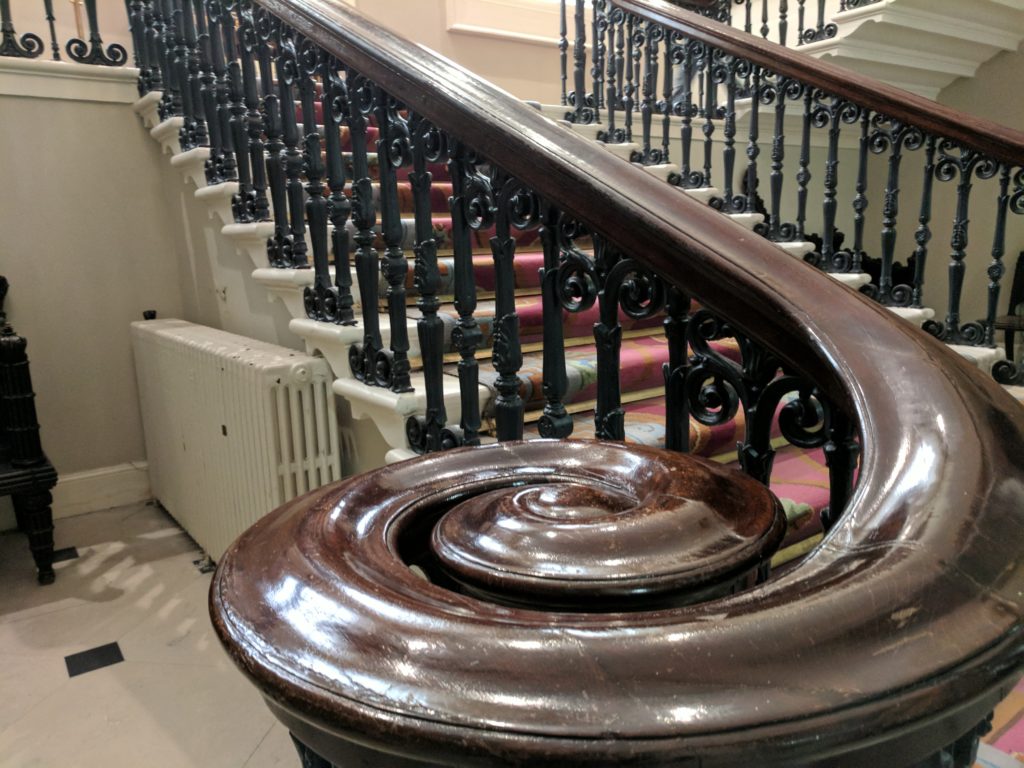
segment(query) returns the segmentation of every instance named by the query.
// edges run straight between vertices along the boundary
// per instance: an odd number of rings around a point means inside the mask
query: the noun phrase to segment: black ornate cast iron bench
[[[690,295],[756,352],[769,378],[753,399],[748,372],[703,361],[699,378],[690,377],[686,355],[666,367],[669,394],[696,381],[695,397],[668,400],[671,419],[694,403],[733,412],[742,398],[748,427],[740,458],[747,473],[766,479],[773,454],[766,427],[779,409],[793,439],[820,440],[829,459],[831,496],[823,540],[807,556],[772,574],[766,564],[779,539],[777,502],[749,479],[673,453],[606,443],[552,440],[443,451],[322,489],[277,510],[241,537],[221,560],[211,588],[211,613],[223,644],[297,741],[304,765],[321,767],[524,766],[967,768],[993,708],[1019,678],[1024,660],[1024,414],[1002,388],[918,329],[602,149],[577,138],[478,78],[373,24],[337,0],[258,0],[240,5],[244,65],[276,63],[282,102],[298,79],[306,115],[321,94],[324,114],[378,117],[384,201],[394,183],[393,163],[413,164],[420,185],[428,162],[446,155],[454,169],[453,218],[462,223],[493,212],[498,279],[510,264],[509,225],[542,215],[548,243],[563,214],[591,235],[590,244],[612,243],[634,299],[660,274],[671,292],[666,334],[685,339]],[[500,437],[523,429],[513,366],[496,405]],[[319,279],[326,275],[322,194],[314,161],[310,218]],[[495,353],[504,368],[516,329],[500,287]],[[618,5],[669,25],[684,18],[664,3],[623,0]],[[993,128],[986,145],[1001,162],[1015,163],[1012,141]],[[956,138],[963,129],[938,109],[926,128]],[[338,148],[328,130],[332,188],[343,189]],[[417,279],[430,274],[430,237],[417,246]],[[907,107],[885,93],[875,99],[898,119]],[[839,74],[823,65],[805,78],[816,87]],[[476,170],[484,164],[499,185],[492,199]],[[474,389],[472,348],[458,375]],[[299,194],[296,151],[286,166]],[[308,134],[311,159],[320,157],[318,137]],[[346,285],[315,287],[336,299]],[[401,107],[416,130],[402,131]]]
[[[38,570],[39,584],[49,584],[54,581],[53,552],[52,489],[57,481],[57,473],[43,451],[40,440],[27,353],[27,341],[7,323],[3,305],[8,289],[8,281],[0,276],[0,496],[10,496],[13,502],[18,528],[27,535],[30,548]]]

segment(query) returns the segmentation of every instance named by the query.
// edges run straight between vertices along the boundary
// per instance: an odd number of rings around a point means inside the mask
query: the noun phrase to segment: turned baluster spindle
[[[218,175],[224,148],[222,131],[217,109],[217,80],[213,65],[213,48],[209,9],[205,0],[196,0],[195,4],[199,58],[198,65],[200,72],[201,89],[200,93],[206,125],[210,152],[205,167],[207,185],[219,183]]]
[[[644,56],[644,68],[642,84],[642,100],[640,109],[642,130],[642,148],[640,156],[634,159],[646,164],[659,163],[659,157],[652,149],[652,135],[653,119],[656,106],[656,94],[658,79],[658,68],[660,27],[651,22],[647,22],[643,38],[647,44],[643,46]]]
[[[60,48],[57,39],[55,24],[56,18],[53,9],[53,0],[44,0],[44,4],[45,18],[48,24],[52,56],[53,61],[61,61]],[[136,67],[140,67],[139,49],[135,48],[134,59]],[[134,24],[131,27],[133,38],[133,45],[136,42]],[[128,8],[131,15],[131,7],[129,3]]]
[[[914,274],[912,290],[911,306],[917,308],[923,307],[923,290],[929,243],[932,236],[930,227],[933,189],[935,177],[935,159],[937,140],[933,135],[926,138],[921,203],[918,224],[914,237],[916,246],[914,253]]]
[[[689,370],[689,357],[687,345],[687,331],[689,315],[692,303],[689,297],[673,286],[668,292],[666,319],[663,324],[669,347],[669,362],[664,365],[665,391],[665,449],[688,453],[690,448],[689,405],[686,393],[686,381]]]
[[[797,45],[801,46],[805,44],[806,26],[806,0],[797,0],[798,4],[798,30]]]
[[[991,347],[995,347],[995,327],[1001,288],[1001,282],[1006,270],[1003,260],[1006,248],[1006,233],[1008,213],[1010,206],[1010,192],[1011,168],[1004,164],[999,176],[995,228],[993,236],[992,259],[987,271],[989,282],[987,292],[988,296],[986,316],[983,322],[984,330],[983,345]]]
[[[744,25],[743,29],[745,33],[752,34],[753,28],[753,17],[752,0],[746,0],[744,4]]]
[[[899,123],[890,123],[891,129],[888,134],[880,133],[874,140],[878,146],[876,152],[890,146],[887,182],[884,193],[881,268],[878,290],[878,300],[884,304],[907,305],[911,299],[907,287],[903,286],[894,294],[893,277],[899,208],[900,186],[900,173],[904,148],[916,149],[920,147],[923,139],[921,133],[915,128]]]
[[[692,168],[693,120],[697,108],[693,102],[694,48],[696,44],[688,40],[684,40],[682,48],[682,72],[680,83],[681,92],[678,97],[680,102],[676,109],[681,116],[681,171],[679,183],[684,188],[699,186],[700,182],[695,180]]]
[[[624,125],[624,139],[625,143],[631,143],[633,138],[633,113],[635,105],[635,94],[633,61],[634,53],[634,34],[637,23],[635,16],[629,14],[623,28],[620,32],[619,47],[619,52],[623,54],[621,58],[621,71],[624,77],[624,84],[622,89],[623,97]],[[623,51],[623,41],[625,45]]]
[[[619,46],[621,42],[623,13],[618,9],[612,9],[607,26],[608,43],[607,48],[607,73],[605,102],[607,110],[608,129],[603,134],[604,141],[608,143],[619,143],[619,131],[616,126],[616,114],[620,107],[620,90],[619,81],[622,56]]]
[[[239,4],[239,0],[233,0],[223,7],[222,24],[223,42],[227,66],[228,102],[227,109],[235,169],[235,176],[238,181],[238,190],[232,198],[233,214],[236,222],[250,223],[255,220],[253,204],[253,189],[248,136],[248,108],[245,101],[245,88],[240,49],[245,47],[237,38],[241,34],[232,9]]]
[[[593,97],[594,123],[601,123],[600,110],[604,103],[605,64],[606,44],[605,40],[608,24],[606,9],[606,0],[595,0],[593,11],[592,34],[593,43],[592,48],[592,65],[591,72],[593,79]]]
[[[758,189],[759,185],[758,168],[758,161],[760,154],[759,134],[760,128],[760,108],[764,94],[762,87],[762,81],[763,73],[760,67],[754,66],[751,78],[751,107],[748,144],[746,151],[748,162],[745,178],[745,193],[743,197],[742,208],[744,213],[754,213],[758,207]]]
[[[175,31],[173,4],[173,0],[155,0],[155,4],[159,9],[159,16],[155,23],[158,35],[157,42],[163,74],[163,94],[158,113],[163,121],[181,114],[180,84],[177,69],[175,65],[174,39]]]
[[[718,74],[720,70],[716,63],[716,51],[706,45],[703,52],[704,66],[704,77],[702,81],[704,90],[702,96],[704,122],[702,128],[704,138],[703,145],[704,158],[703,165],[703,186],[712,186],[713,142],[713,137],[716,129],[715,120],[721,117],[717,103],[717,96]],[[731,191],[731,175],[727,175],[725,181]],[[734,88],[729,91],[734,99],[735,93]],[[734,129],[735,123],[734,118],[732,124]],[[726,126],[730,125],[727,119]]]
[[[171,61],[174,86],[176,90],[180,113],[183,119],[179,135],[179,145],[184,152],[196,147],[195,134],[195,107],[193,103],[189,77],[189,51],[186,30],[186,15],[191,13],[191,4],[186,0],[172,0],[172,16],[173,44]]]
[[[787,46],[788,26],[788,0],[780,0],[778,12],[778,25],[779,43],[783,46]]]
[[[208,132],[203,101],[200,60],[201,59],[196,22],[197,16],[197,6],[202,5],[202,0],[184,0],[182,17],[184,38],[186,46],[184,79],[182,84],[183,92],[187,97],[190,108],[189,131],[189,139],[192,147],[205,147],[209,144]]]
[[[402,246],[404,232],[398,195],[397,170],[411,162],[411,151],[408,125],[399,112],[400,108],[388,94],[378,88],[375,93],[375,113],[379,136],[377,148],[380,177],[380,202],[381,232],[385,246],[382,274],[387,284],[386,298],[390,325],[390,354],[382,355],[377,366],[378,383],[398,393],[412,391],[410,380],[409,343],[406,312],[406,280],[408,272],[408,261]]]
[[[283,127],[279,95],[274,87],[275,69],[274,60],[277,46],[276,33],[278,21],[261,9],[256,18],[256,29],[258,40],[260,82],[263,93],[263,120],[266,132],[266,150],[265,165],[273,212],[274,231],[267,241],[268,257],[271,265],[277,267],[288,266],[285,254],[285,247],[288,235],[288,209],[286,185],[282,157],[284,146],[283,139]],[[215,144],[214,133],[215,123],[210,123],[211,151],[212,156]]]
[[[321,101],[324,119],[325,150],[327,162],[328,185],[331,193],[328,204],[328,213],[333,230],[331,243],[335,273],[334,285],[319,285],[316,290],[316,303],[325,320],[344,325],[355,325],[354,304],[349,256],[350,240],[348,225],[353,205],[345,192],[347,180],[341,136],[350,108],[346,83],[339,74],[341,66],[333,57],[325,56],[322,62],[323,91]]]
[[[835,407],[830,407],[829,412],[829,423],[826,430],[829,438],[823,447],[824,453],[829,472],[829,507],[822,512],[822,524],[826,533],[833,527],[852,496],[861,448],[861,444],[857,439],[856,429],[853,421]]]
[[[870,151],[870,143],[869,139],[871,119],[871,111],[866,109],[862,112],[860,121],[861,131],[858,143],[858,168],[854,198],[852,202],[854,229],[854,241],[849,254],[849,262],[845,267],[848,272],[859,273],[862,265],[864,254],[864,247],[865,213],[869,204],[867,195],[868,181],[868,159]],[[889,272],[891,279],[891,266]]]
[[[595,261],[602,263],[604,277],[598,290],[599,320],[594,327],[599,385],[595,410],[596,438],[610,440],[625,440],[624,414],[621,405],[621,384],[619,379],[622,337],[622,329],[619,320],[619,297],[623,282],[634,264],[629,260],[620,258],[603,237],[593,236]]]
[[[374,246],[375,241],[376,209],[370,172],[367,144],[367,120],[373,105],[373,85],[349,69],[346,80],[348,86],[350,139],[352,163],[352,220],[355,227],[355,264],[359,289],[364,334],[361,345],[353,345],[350,350],[350,366],[354,376],[368,385],[376,385],[376,361],[383,347],[379,319],[379,288],[380,270],[379,255]]]
[[[410,120],[412,139],[412,170],[408,176],[413,195],[416,239],[414,247],[414,284],[420,316],[417,322],[417,333],[421,352],[426,404],[424,416],[407,425],[407,435],[414,450],[427,453],[441,450],[443,446],[442,433],[448,423],[444,396],[444,379],[443,358],[445,350],[444,321],[437,315],[441,305],[439,294],[441,279],[438,263],[438,244],[433,232],[433,214],[431,200],[432,175],[428,168],[428,162],[437,162],[445,150],[445,137],[424,118],[414,115]]]
[[[280,32],[277,66],[276,70],[284,149],[281,156],[284,170],[287,207],[288,234],[284,242],[284,260],[287,266],[298,268],[308,267],[307,248],[305,237],[305,198],[302,178],[304,162],[303,153],[299,148],[300,142],[295,96],[295,88],[301,78],[295,35],[291,29],[283,28]],[[315,114],[304,116],[304,122],[315,125]]]
[[[776,76],[775,81],[774,125],[772,138],[771,161],[771,168],[769,180],[770,202],[769,238],[776,242],[782,242],[792,236],[792,232],[785,232],[782,220],[782,203],[784,179],[785,145],[785,122],[787,102],[801,86],[797,82],[781,76]]]
[[[585,117],[587,106],[588,108],[586,89],[586,65],[587,61],[586,48],[585,0],[576,0],[574,18],[575,36],[573,45],[574,73],[573,79],[574,89],[570,100],[573,107],[574,121],[578,123],[588,122]]]
[[[761,26],[759,31],[763,39],[767,40],[770,33],[769,16],[769,9],[767,0],[763,0],[761,6]]]
[[[215,78],[214,89],[216,104],[216,115],[221,141],[221,151],[216,159],[217,163],[213,170],[214,184],[237,179],[237,172],[232,135],[231,86],[229,78],[229,66],[228,53],[225,46],[226,34],[233,33],[233,24],[225,12],[225,0],[207,0],[211,61]]]
[[[251,175],[247,205],[253,221],[265,221],[269,219],[269,203],[267,197],[267,179],[266,175],[263,115],[261,111],[260,86],[257,74],[258,40],[251,0],[241,0],[238,4],[238,31],[243,93],[245,135],[239,142],[247,146],[249,171]]]
[[[821,267],[829,271],[834,269],[836,222],[838,207],[839,159],[839,144],[844,116],[856,113],[856,108],[838,97],[827,97],[828,103],[818,103],[817,114],[822,123],[828,127],[828,146],[825,166],[824,187]]]
[[[514,179],[501,172],[496,172],[492,183],[496,202],[495,221],[495,234],[490,241],[495,270],[496,289],[492,349],[492,361],[498,376],[495,382],[496,396],[494,407],[497,438],[502,441],[522,439],[525,406],[520,394],[520,381],[518,376],[523,360],[519,329],[519,317],[516,311],[514,262],[516,242],[512,235],[513,218],[524,218],[525,222],[517,222],[522,229],[535,221],[533,214],[537,207],[534,197]]]
[[[568,105],[568,46],[567,5],[567,0],[560,0],[560,30],[559,43],[561,78],[561,103],[564,107]]]
[[[323,144],[315,118],[317,87],[317,78],[321,71],[326,55],[314,44],[308,40],[302,42],[298,58],[298,80],[303,119],[303,172],[306,179],[306,193],[305,212],[312,254],[314,281],[312,288],[304,291],[305,308],[308,318],[325,321],[329,318],[324,310],[324,299],[330,291],[331,284],[329,270],[328,237],[328,202],[323,181],[327,172],[323,158]],[[326,111],[323,119],[325,135],[338,133]],[[328,91],[328,84],[324,82],[324,91]]]
[[[541,215],[541,228],[539,233],[544,255],[544,264],[541,274],[541,288],[544,336],[542,371],[545,404],[537,428],[543,438],[562,439],[569,437],[573,430],[573,420],[566,410],[564,402],[568,387],[564,343],[563,311],[559,291],[559,267],[561,254],[560,231],[561,214],[556,207],[544,202]]]
[[[130,0],[127,4],[129,19],[129,24],[136,66],[139,70],[138,92],[141,97],[149,92],[151,75],[148,46],[146,40],[146,33],[144,11],[145,3],[141,0]],[[54,52],[59,59],[59,48],[57,44],[55,31],[51,30],[52,42],[56,48]],[[48,6],[48,13],[52,8],[52,0],[47,0]]]
[[[723,179],[722,198],[719,202],[724,210],[731,211],[736,209],[738,204],[741,211],[743,206],[742,200],[734,194],[734,184],[736,149],[735,150],[737,128],[736,123],[736,109],[735,105],[737,86],[738,61],[732,56],[723,56],[721,60],[717,60],[714,69],[713,84],[724,86],[726,93],[726,103],[724,113],[723,138]],[[709,86],[709,92],[718,90]],[[756,96],[751,102],[757,104]]]
[[[150,91],[163,91],[163,62],[161,41],[162,37],[162,17],[159,9],[161,0],[146,0],[143,5],[143,20],[146,55],[149,62],[147,86]]]
[[[798,185],[797,196],[797,210],[794,240],[805,240],[808,197],[808,187],[812,177],[810,169],[810,161],[812,117],[815,93],[815,89],[809,86],[804,88],[803,110],[799,164],[796,180]]]
[[[662,131],[661,162],[666,164],[670,162],[671,154],[671,120],[674,113],[673,107],[674,75],[674,51],[676,47],[674,43],[674,33],[667,28],[663,28],[664,48],[662,83],[662,98],[658,106],[662,114]]]
[[[454,304],[459,317],[452,335],[452,341],[460,356],[458,367],[461,415],[459,441],[465,445],[478,445],[481,424],[479,396],[479,364],[476,358],[476,351],[482,345],[483,335],[474,315],[477,305],[471,233],[471,223],[475,217],[490,209],[489,186],[477,172],[470,150],[459,142],[452,149],[449,166],[453,192],[450,202],[452,218],[452,243],[454,254]]]

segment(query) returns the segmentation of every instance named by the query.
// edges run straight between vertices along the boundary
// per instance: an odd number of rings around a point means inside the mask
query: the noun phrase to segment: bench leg
[[[27,535],[31,552],[38,570],[38,582],[45,585],[54,583],[53,555],[54,549],[52,510],[52,494],[47,490],[16,494],[12,497],[20,529]]]

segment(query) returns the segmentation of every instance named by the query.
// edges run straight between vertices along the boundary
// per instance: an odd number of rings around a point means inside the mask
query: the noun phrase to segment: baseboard
[[[152,498],[149,479],[147,462],[139,461],[62,475],[53,492],[53,511],[55,519],[65,518],[122,505],[146,501]]]

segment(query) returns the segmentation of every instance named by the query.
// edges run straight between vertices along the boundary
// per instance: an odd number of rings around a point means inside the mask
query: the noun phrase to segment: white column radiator
[[[150,477],[155,497],[213,559],[217,560],[235,538],[265,514],[294,497],[341,478],[341,459],[331,373],[326,361],[284,348],[179,320],[152,320],[132,323],[132,335]]]

